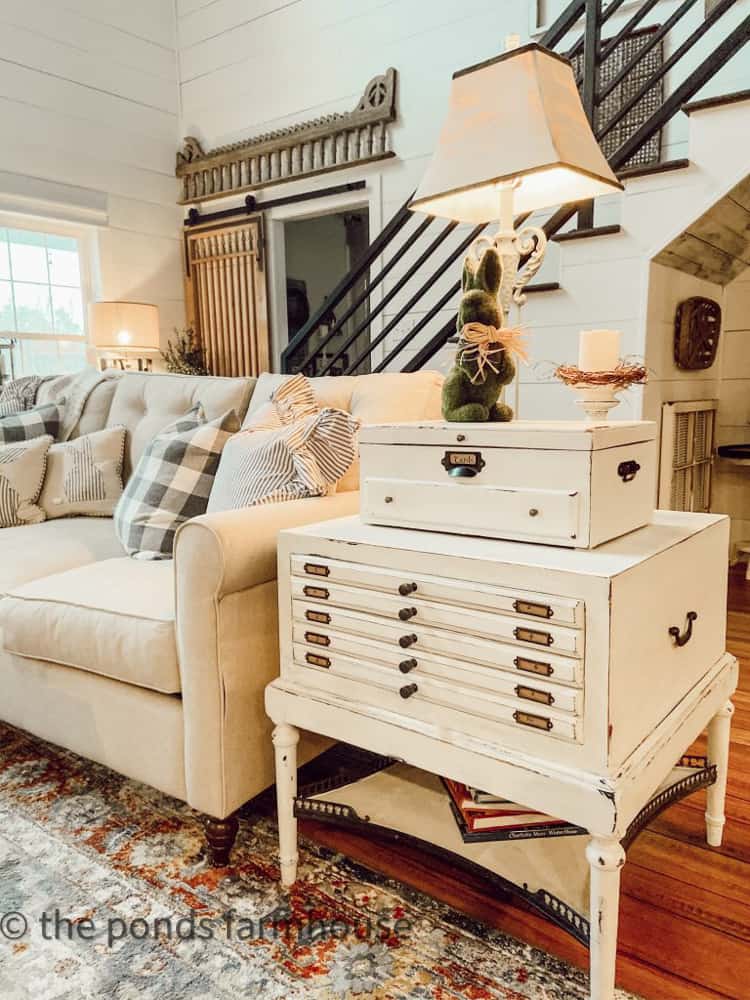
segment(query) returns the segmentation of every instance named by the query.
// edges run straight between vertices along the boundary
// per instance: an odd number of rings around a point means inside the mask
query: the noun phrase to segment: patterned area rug
[[[200,818],[187,806],[0,723],[0,997],[4,1000],[227,1000],[261,997],[265,1000],[365,998],[441,1000],[586,1000],[586,978],[560,961],[472,921],[448,907],[313,844],[301,844],[300,878],[290,895],[279,889],[274,825],[267,818],[247,813],[243,819],[232,867],[213,871],[205,862]]]

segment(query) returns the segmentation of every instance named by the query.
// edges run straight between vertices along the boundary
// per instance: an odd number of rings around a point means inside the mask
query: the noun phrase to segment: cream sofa
[[[115,535],[112,518],[66,518],[0,532],[0,719],[179,798],[206,815],[208,844],[215,864],[226,863],[236,829],[235,809],[273,782],[271,733],[263,708],[263,688],[277,673],[276,535],[280,529],[350,514],[358,510],[357,469],[353,469],[335,495],[201,516],[183,525],[177,535],[174,561],[149,562],[127,559]],[[155,433],[200,400],[210,419],[233,407],[243,419],[267,401],[280,376],[263,375],[259,381],[127,373],[100,384],[88,399],[77,433],[124,423],[128,430],[126,474]],[[314,379],[316,394],[322,402],[345,407],[364,422],[418,419],[439,416],[441,377],[434,372]],[[310,742],[307,757],[317,751]]]

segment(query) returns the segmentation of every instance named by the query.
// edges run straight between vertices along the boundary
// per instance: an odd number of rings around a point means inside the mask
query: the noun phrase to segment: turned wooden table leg
[[[237,833],[239,824],[237,816],[233,814],[223,819],[217,819],[213,817],[205,817],[204,826],[211,864],[215,867],[223,867],[228,865],[230,855]]]
[[[274,728],[272,736],[275,749],[275,760],[281,882],[284,887],[292,886],[296,878],[298,857],[297,846],[297,821],[294,814],[294,801],[297,794],[297,745],[299,741],[299,730],[287,724],[280,724]]]
[[[615,982],[621,869],[625,862],[625,853],[619,841],[613,838],[592,837],[586,849],[586,855],[590,868],[590,1000],[613,1000]]]
[[[717,773],[716,782],[707,789],[707,804],[705,817],[708,845],[715,847],[721,847],[725,820],[725,804],[730,746],[731,720],[734,713],[734,707],[731,701],[727,701],[725,705],[718,711],[709,724],[707,737],[707,755],[709,764],[716,765]]]

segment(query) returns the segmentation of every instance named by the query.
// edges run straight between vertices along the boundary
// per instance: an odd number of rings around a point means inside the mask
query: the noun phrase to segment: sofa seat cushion
[[[8,528],[0,530],[0,598],[15,588],[34,580],[101,560],[122,556],[122,547],[116,536],[112,518],[73,517],[62,520]]]
[[[178,693],[180,689],[175,630],[173,570],[171,562],[139,562],[120,556],[52,575],[14,589],[0,603],[0,624],[5,649],[19,656],[58,663],[168,694]]]

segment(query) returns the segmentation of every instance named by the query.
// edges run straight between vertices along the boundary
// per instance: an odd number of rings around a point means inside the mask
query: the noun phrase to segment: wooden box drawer
[[[408,574],[351,562],[299,555],[292,555],[291,560],[292,575],[324,585],[323,581],[377,590],[405,597],[412,595],[428,600],[470,608],[519,615],[530,620],[549,620],[559,624],[584,626],[584,602],[541,593],[533,593],[420,574]]]
[[[326,625],[340,633],[376,639],[385,647],[390,646],[396,654],[402,656],[429,652],[455,657],[457,650],[456,633],[411,623],[392,622],[363,613],[310,601],[294,600],[293,605],[293,619],[320,632]],[[461,660],[509,670],[524,678],[539,679],[551,679],[561,683],[580,686],[583,681],[583,660],[557,655],[547,649],[529,647],[522,643],[492,641],[465,633],[460,636]]]
[[[366,426],[361,432],[361,517],[365,523],[526,541],[589,549],[644,525],[652,519],[656,471],[655,425],[650,422],[613,421],[595,424],[578,421],[547,422],[515,420],[509,423],[453,424],[440,421]]]
[[[292,594],[295,599],[313,599],[336,607],[364,611],[407,626],[424,625],[446,629],[462,635],[469,634],[519,643],[529,648],[546,649],[553,648],[557,653],[579,657],[583,656],[583,634],[580,630],[554,625],[548,621],[528,622],[511,615],[485,612],[427,601],[413,594],[406,598],[328,582],[311,583],[295,576],[292,580]]]
[[[362,516],[368,523],[423,528],[438,531],[457,531],[491,537],[502,537],[573,546],[578,535],[581,512],[581,497],[577,491],[485,486],[479,486],[472,490],[470,499],[465,492],[459,497],[457,484],[369,477],[362,485]],[[469,519],[461,515],[470,509]]]
[[[481,720],[537,734],[546,738],[553,737],[573,741],[579,738],[579,724],[574,717],[561,714],[552,709],[516,699],[504,699],[486,692],[476,694],[433,679],[423,678],[416,682],[373,664],[366,664],[341,654],[315,653],[317,660],[309,660],[310,652],[305,646],[295,645],[294,662],[303,673],[303,681],[306,685],[352,697],[361,704],[385,709],[428,722],[464,729],[471,733]]]
[[[582,714],[583,695],[581,690],[547,681],[539,677],[519,676],[518,671],[501,670],[435,654],[413,653],[380,642],[327,629],[319,629],[297,620],[292,628],[296,650],[305,649],[304,662],[315,664],[317,658],[328,658],[343,655],[360,663],[388,669],[399,677],[419,682],[423,677],[454,685],[462,690],[476,689],[476,696],[482,698],[486,692],[555,709],[560,712],[576,715]]]

